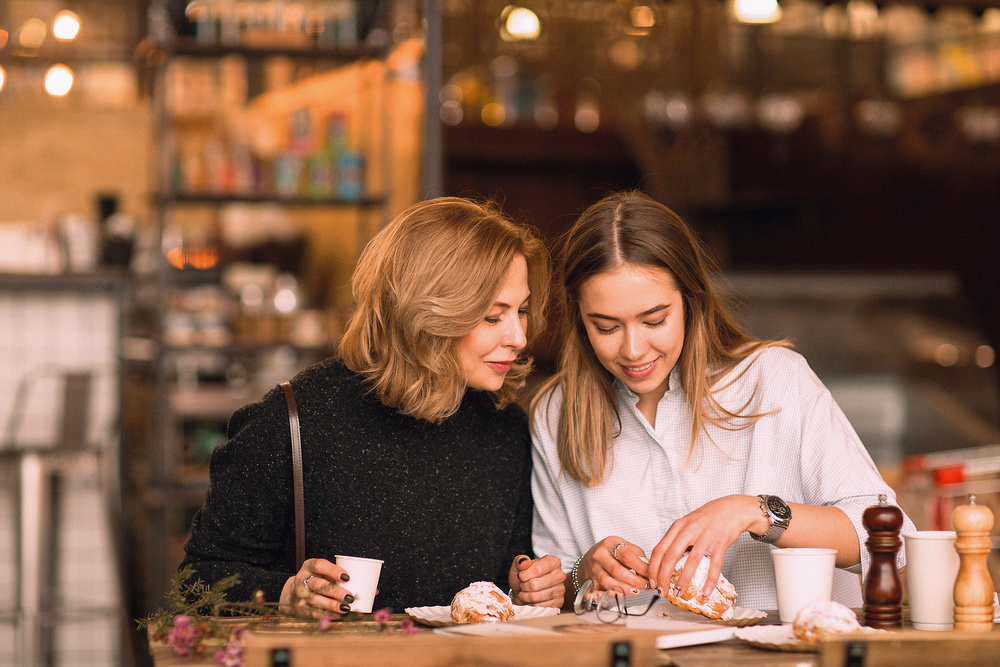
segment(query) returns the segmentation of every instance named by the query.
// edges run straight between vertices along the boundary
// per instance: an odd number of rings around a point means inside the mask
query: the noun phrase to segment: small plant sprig
[[[216,662],[227,667],[242,667],[242,639],[247,628],[243,625],[233,625],[220,622],[220,617],[238,615],[252,618],[243,620],[253,625],[255,617],[266,624],[278,610],[277,603],[266,602],[262,591],[257,591],[252,601],[240,602],[229,601],[226,596],[227,591],[240,582],[237,574],[210,585],[195,577],[195,570],[188,566],[178,572],[172,580],[170,591],[165,595],[166,605],[152,614],[137,621],[138,629],[147,629],[153,639],[167,643],[179,657],[192,658],[204,654],[206,650],[205,640],[226,638],[226,645],[214,653]],[[390,610],[386,608],[374,611],[373,618],[377,626],[376,631],[391,634],[414,634],[418,631],[412,619],[403,619],[397,627],[393,627]],[[326,614],[317,619],[317,631],[324,632],[330,630],[332,619]],[[341,618],[347,621],[362,620],[366,615],[352,611]],[[302,588],[296,595],[308,595],[307,589]]]
[[[233,634],[226,649],[226,664],[239,664],[234,661],[236,650],[243,628],[224,625],[218,621],[219,616],[236,614],[269,620],[277,609],[277,604],[266,602],[262,591],[257,591],[254,601],[242,602],[232,602],[226,599],[226,592],[239,582],[239,575],[234,575],[209,585],[196,578],[194,569],[188,566],[178,572],[173,578],[169,592],[165,596],[166,605],[152,614],[137,621],[138,629],[147,629],[153,639],[165,642],[181,657],[192,657],[205,653],[205,639]]]

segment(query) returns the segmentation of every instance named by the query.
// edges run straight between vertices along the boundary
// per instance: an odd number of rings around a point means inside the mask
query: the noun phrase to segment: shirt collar
[[[667,391],[664,395],[664,399],[668,397],[672,399],[680,398],[683,399],[684,392],[681,386],[679,366],[675,364],[668,377],[668,387]],[[613,385],[615,393],[621,401],[634,405],[639,401],[638,395],[631,390],[619,379],[615,378]]]

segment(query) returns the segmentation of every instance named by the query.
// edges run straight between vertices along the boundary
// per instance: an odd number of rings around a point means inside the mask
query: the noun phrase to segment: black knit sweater
[[[407,606],[448,605],[454,593],[476,580],[490,580],[507,590],[507,573],[515,555],[529,554],[532,508],[530,489],[530,440],[525,413],[516,405],[497,411],[488,392],[468,391],[457,413],[440,424],[414,419],[382,404],[360,377],[332,358],[304,370],[292,380],[301,422],[306,515],[306,558],[321,557],[333,560],[336,553],[384,559],[375,608],[389,607],[400,613]],[[286,580],[295,573],[294,521],[289,427],[284,394],[276,387],[257,403],[243,407],[232,416],[228,429],[229,441],[215,450],[210,463],[211,480],[204,504],[195,515],[183,565],[192,565],[200,578],[209,583],[239,572],[241,582],[229,591],[230,601],[248,600],[261,588],[269,601],[277,601]]]

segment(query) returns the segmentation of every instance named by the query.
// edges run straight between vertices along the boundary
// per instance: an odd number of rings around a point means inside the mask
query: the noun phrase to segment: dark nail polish
[[[339,609],[343,612],[350,612],[351,610],[350,606],[347,604],[341,604]]]
[[[519,566],[530,559],[526,556],[523,556],[519,558],[516,561]]]
[[[353,595],[349,594],[344,596],[344,602],[349,604],[354,602],[355,601],[355,597]]]
[[[346,582],[350,580],[350,576],[346,572],[340,575],[341,582],[342,581]]]

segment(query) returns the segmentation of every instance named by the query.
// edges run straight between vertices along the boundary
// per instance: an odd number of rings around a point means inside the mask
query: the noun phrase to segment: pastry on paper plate
[[[457,593],[451,603],[451,618],[458,623],[494,623],[506,621],[514,616],[514,610],[511,598],[492,582],[480,581],[471,584]]]
[[[721,573],[718,582],[710,595],[706,596],[702,591],[706,581],[711,559],[707,555],[702,558],[690,583],[685,590],[681,591],[677,584],[689,554],[685,553],[677,562],[673,571],[669,588],[663,596],[677,606],[717,620],[730,620],[733,616],[733,609],[737,594],[733,585]]]
[[[834,601],[822,601],[808,604],[801,608],[795,617],[792,626],[793,632],[796,638],[804,643],[815,644],[820,640],[820,636],[825,633],[842,633],[862,631],[862,627],[857,619],[856,613],[846,606]]]

